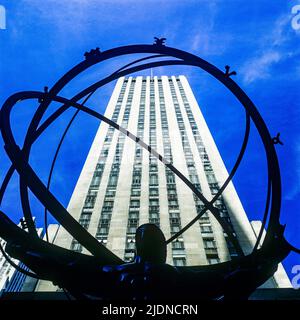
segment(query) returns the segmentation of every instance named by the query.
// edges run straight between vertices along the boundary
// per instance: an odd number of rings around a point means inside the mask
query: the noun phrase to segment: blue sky
[[[291,10],[300,0],[290,1],[283,0],[271,1],[213,0],[207,1],[195,0],[144,1],[118,0],[103,1],[89,0],[12,0],[0,2],[6,8],[6,30],[0,30],[0,106],[13,92],[27,90],[41,90],[46,85],[50,86],[73,66],[82,60],[84,52],[98,46],[104,50],[122,45],[152,43],[154,35],[167,37],[167,45],[191,52],[222,68],[229,63],[238,74],[235,79],[251,98],[258,108],[274,137],[280,131],[284,146],[277,146],[282,175],[283,197],[281,222],[287,224],[286,238],[300,248],[299,194],[300,190],[300,120],[299,111],[300,93],[299,89],[300,71],[300,32],[293,29],[291,23],[293,17]],[[168,74],[185,74],[188,78],[228,169],[233,165],[242,140],[244,129],[244,115],[241,107],[223,87],[210,77],[202,72],[189,67],[161,68],[152,71],[155,75]],[[67,137],[59,157],[52,185],[53,192],[63,204],[67,204],[99,123],[81,114]],[[264,205],[266,186],[266,165],[262,145],[254,129],[252,129],[250,142],[243,162],[234,180],[235,185],[245,209],[250,219],[261,219]],[[66,122],[72,116],[70,111],[52,126],[34,147],[30,162],[45,182],[51,158]],[[69,85],[62,93],[65,97],[69,97],[130,60],[125,57],[91,69]],[[27,124],[36,107],[35,101],[18,104],[13,114],[14,128],[17,140],[21,144]],[[3,202],[3,210],[16,220],[20,217],[18,194],[18,180],[15,176]],[[89,106],[103,113],[113,87],[111,83],[105,87],[90,100]],[[10,164],[1,146],[0,151],[0,182]],[[290,277],[292,265],[300,264],[300,257],[292,254],[283,262]],[[33,196],[33,213],[38,217],[38,225],[42,224],[42,209]],[[149,75],[149,70],[140,74]]]

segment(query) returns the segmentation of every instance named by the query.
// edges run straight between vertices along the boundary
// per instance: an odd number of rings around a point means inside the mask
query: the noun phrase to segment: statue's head
[[[165,263],[166,261],[167,250],[166,245],[166,240],[161,230],[154,224],[147,223],[149,224],[144,224],[139,227],[136,231],[136,237],[135,235],[136,243],[136,261],[142,262],[161,263]]]

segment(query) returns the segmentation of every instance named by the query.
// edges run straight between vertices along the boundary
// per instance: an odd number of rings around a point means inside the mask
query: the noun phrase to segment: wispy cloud
[[[230,48],[230,44],[233,39],[232,34],[221,31],[218,27],[216,23],[218,20],[220,12],[218,5],[218,1],[211,1],[206,3],[205,12],[206,10],[206,15],[205,19],[195,21],[195,25],[191,27],[192,32],[187,45],[192,51],[198,54],[206,56],[219,55],[223,54],[226,50],[226,49]]]
[[[290,16],[288,15],[283,15],[285,16],[280,16],[276,21],[274,25],[272,25],[271,32],[265,36],[267,41],[269,40],[271,45],[276,46],[282,45],[284,42],[288,41],[289,37],[289,33],[287,29],[288,28],[290,28]]]
[[[266,79],[270,77],[274,73],[273,67],[278,63],[293,57],[299,53],[294,47],[290,40],[292,39],[292,30],[290,24],[290,19],[289,15],[285,15],[279,17],[274,24],[271,24],[265,35],[257,43],[257,50],[254,56],[250,57],[241,68],[241,72],[244,82],[247,84],[254,82],[257,80]]]
[[[250,83],[256,80],[261,79],[265,79],[269,77],[271,75],[270,70],[273,65],[278,62],[282,59],[282,55],[277,51],[269,51],[264,53],[263,53],[259,56],[253,58],[246,63],[243,67],[241,71],[243,75],[245,84],[246,83]]]

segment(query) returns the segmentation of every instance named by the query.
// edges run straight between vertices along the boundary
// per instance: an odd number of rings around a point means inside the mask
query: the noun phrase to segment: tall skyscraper
[[[68,210],[89,232],[116,254],[127,262],[134,258],[135,250],[134,238],[136,229],[139,225],[149,222],[157,224],[163,231],[167,239],[177,232],[201,211],[204,205],[180,179],[154,156],[123,134],[105,123],[101,123],[69,203]],[[228,173],[187,80],[184,76],[163,77],[138,77],[120,78],[117,82],[105,113],[106,117],[114,121],[134,134],[162,155],[186,176],[208,200],[211,200],[228,177]],[[168,246],[167,263],[177,266],[213,264],[229,260],[237,255],[234,248],[214,216],[208,210],[194,225]],[[250,223],[231,181],[223,193],[214,204],[220,210],[222,218],[226,219],[236,236],[245,254],[250,254],[256,240],[256,230]],[[77,251],[87,252],[61,226],[55,240],[55,244]],[[289,287],[290,283],[284,269],[280,266],[279,271],[265,284],[270,287]],[[48,282],[40,281],[37,290],[50,290],[54,289]]]

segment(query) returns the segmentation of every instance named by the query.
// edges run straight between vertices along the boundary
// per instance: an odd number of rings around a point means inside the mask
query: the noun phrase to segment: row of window
[[[159,186],[158,165],[157,158],[150,153],[149,154],[149,223],[156,224],[159,228],[160,224],[160,215],[159,200],[158,196],[159,192]],[[156,117],[155,102],[154,98],[155,94],[154,87],[154,82],[150,80],[150,95],[149,126],[149,146],[155,150],[157,149],[156,124]]]
[[[133,167],[132,180],[130,200],[129,207],[126,237],[124,256],[124,260],[128,262],[133,260],[135,255],[135,241],[134,236],[139,223],[139,217],[140,201],[141,189],[142,167],[141,165],[142,161],[143,151],[141,147],[136,143],[135,152],[135,157]],[[137,136],[143,140],[144,132],[145,110],[145,97],[146,83],[143,81],[141,90],[140,105],[138,118],[137,131]]]
[[[88,229],[91,218],[92,212],[96,201],[97,195],[105,165],[109,150],[109,146],[112,139],[114,132],[114,127],[109,127],[105,138],[103,147],[100,154],[89,188],[79,220],[79,223],[86,229]],[[116,122],[119,116],[121,108],[121,104],[123,100],[126,87],[126,83],[124,83],[122,87],[118,98],[117,103],[112,116],[112,121]],[[82,252],[82,246],[77,240],[73,239],[71,243],[71,250]]]
[[[112,166],[110,172],[104,200],[102,207],[99,221],[96,236],[97,239],[105,245],[106,245],[109,231],[111,218],[113,210],[114,204],[115,191],[118,183],[121,161],[123,153],[124,144],[125,138],[124,134],[120,132],[118,136],[118,140],[116,145],[116,149],[114,157]],[[128,125],[131,108],[132,97],[134,92],[135,80],[130,83],[129,91],[126,102],[122,121],[121,126],[126,129]]]
[[[215,176],[207,153],[205,148],[201,137],[193,114],[189,104],[183,87],[180,81],[177,81],[178,87],[181,95],[183,99],[184,105],[189,122],[192,129],[194,138],[204,169],[210,190],[213,195],[217,194],[219,190],[219,186]],[[220,206],[223,208],[219,211],[221,215],[230,225],[232,228],[232,224],[226,207],[222,198],[223,197],[219,197],[219,199],[215,202],[216,207],[218,207],[217,202],[218,200]],[[231,243],[228,247],[229,253],[231,257],[236,256],[236,252]],[[210,255],[208,261],[212,261],[213,264],[219,262],[219,258]],[[203,231],[202,223],[207,223],[207,218],[203,215],[200,221],[200,227]],[[203,209],[199,206],[199,212]],[[204,227],[208,226],[207,224],[203,224]],[[208,230],[207,227],[203,229]]]
[[[165,167],[165,172],[167,187],[168,205],[169,211],[170,231],[172,235],[180,231],[181,227],[180,211],[179,206],[177,194],[177,190],[175,180],[175,176],[173,172],[167,167]],[[164,97],[163,87],[161,81],[158,84],[158,89],[160,100],[160,104],[161,126],[163,134],[163,141],[164,157],[171,163],[173,159],[171,146],[170,141],[168,121],[166,111]],[[186,255],[183,238],[181,236],[176,239],[177,240],[172,242],[172,254],[173,262],[174,266],[182,266],[186,265]]]
[[[174,108],[181,136],[181,140],[184,153],[187,165],[189,176],[190,181],[196,186],[199,191],[201,191],[200,183],[199,179],[195,165],[194,158],[190,146],[188,139],[183,117],[180,108],[175,87],[173,82],[171,80],[170,85],[171,93],[172,95]],[[212,229],[209,218],[208,216],[204,225],[201,221],[199,221],[200,227],[200,231],[203,239],[206,256],[208,262],[211,260],[209,260],[214,254],[214,258],[219,259],[217,249],[215,245],[215,241],[213,237]],[[203,204],[198,197],[194,193],[194,199],[197,212],[201,208]],[[182,99],[185,104],[187,104],[187,100],[182,85],[179,90]],[[181,85],[180,81],[177,81],[177,84]],[[209,234],[211,238],[205,238]]]

